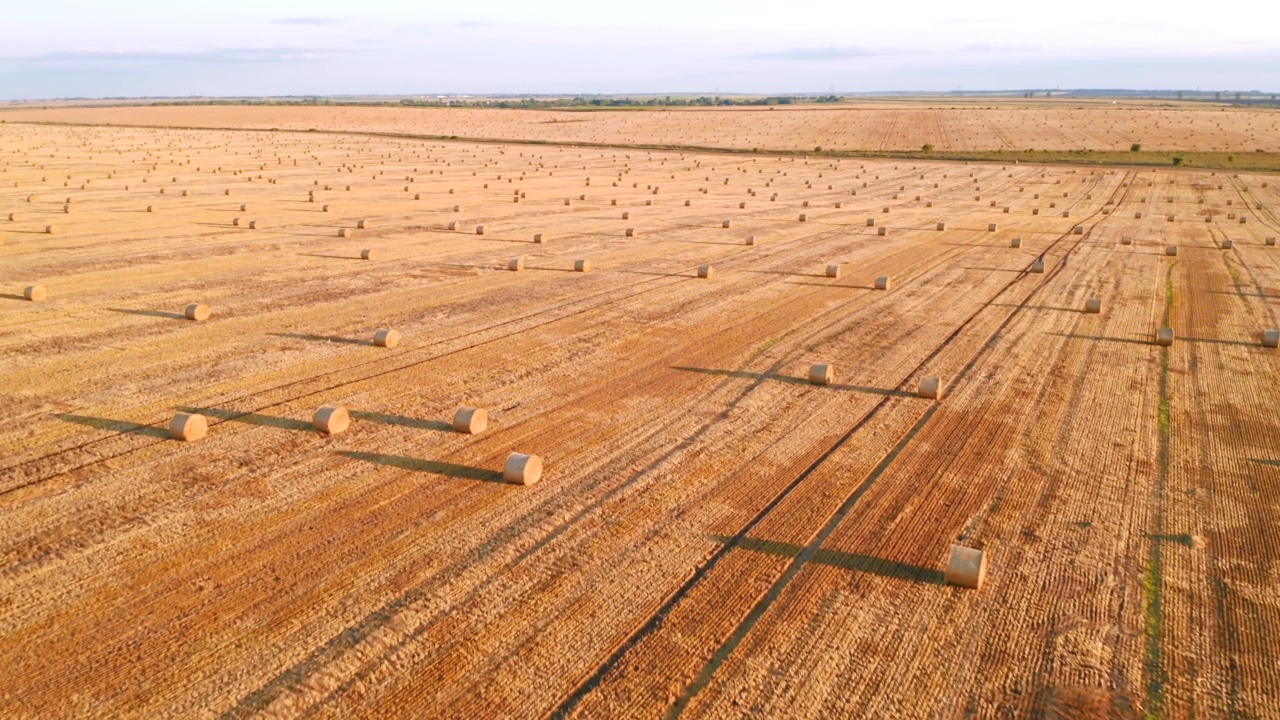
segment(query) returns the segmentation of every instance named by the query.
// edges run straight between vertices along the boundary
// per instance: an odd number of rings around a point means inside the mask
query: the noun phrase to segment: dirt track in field
[[[10,125],[0,126],[0,711],[6,717],[443,717],[1260,716],[1280,713],[1280,549],[1273,519],[1280,507],[1278,351],[1261,346],[1262,330],[1280,327],[1277,181],[1257,175],[709,155],[248,132]],[[983,548],[990,567],[979,591],[942,584],[950,544]],[[386,111],[274,109],[273,121],[345,129]],[[548,470],[537,486],[504,485],[500,470],[510,451],[541,454]],[[190,445],[166,439],[174,411],[205,414],[210,436]],[[329,438],[311,429],[312,412],[334,402],[351,410],[351,430]],[[477,437],[451,432],[447,421],[460,405],[487,407],[492,426]],[[811,363],[834,363],[835,385],[808,384]],[[915,397],[922,377],[946,381],[941,401]],[[404,333],[393,350],[371,343],[379,326]],[[187,108],[91,112],[146,113],[162,125]],[[214,311],[202,324],[181,317],[193,301]],[[46,286],[48,301],[25,302],[24,286]],[[1152,336],[1167,324],[1179,338],[1165,349]]]

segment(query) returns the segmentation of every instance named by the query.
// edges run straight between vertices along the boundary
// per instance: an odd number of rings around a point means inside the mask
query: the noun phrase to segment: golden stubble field
[[[1280,296],[1276,178],[1226,173],[757,157],[363,138],[319,133],[47,127],[9,123],[0,127],[0,709],[4,717],[643,717],[1268,716],[1280,712],[1277,351],[1262,344]],[[943,584],[943,563],[953,542],[985,550],[989,576],[978,591]],[[547,471],[536,486],[503,484],[501,465],[511,451],[541,455]],[[205,415],[209,436],[191,444],[168,439],[167,422],[178,411]],[[311,427],[314,410],[329,403],[349,409],[351,429],[328,437]],[[448,420],[464,404],[488,409],[491,426],[478,436],[453,432]],[[833,385],[806,382],[814,363],[834,365]],[[195,323],[181,314],[188,303],[207,303],[213,316]],[[941,399],[916,397],[927,376],[943,379]],[[371,342],[383,326],[403,333],[394,349]],[[40,303],[22,299],[34,283],[49,293]],[[1177,337],[1167,348],[1153,339],[1167,325]],[[340,108],[328,124],[355,122]]]
[[[819,146],[827,151],[918,151],[927,143],[939,151],[1128,151],[1134,142],[1149,151],[1253,153],[1280,151],[1280,115],[1272,109],[1182,105],[1165,107],[1142,101],[1113,106],[1094,102],[1021,102],[1004,100],[985,103],[867,102],[834,106],[703,108],[598,112],[453,108],[225,106],[124,107],[16,109],[0,111],[0,119],[12,122],[49,122],[183,127],[317,130],[521,140],[557,143],[634,144],[651,146],[809,151]]]

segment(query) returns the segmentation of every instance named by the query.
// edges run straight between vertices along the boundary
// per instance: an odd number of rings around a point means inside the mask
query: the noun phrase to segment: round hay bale
[[[536,233],[533,237],[533,242],[537,244],[541,244],[545,242],[544,235],[543,233]]]
[[[73,203],[64,204],[63,209],[64,214],[69,214],[73,212],[75,207]]]
[[[839,279],[841,270],[841,265],[837,264],[827,264],[825,272],[826,277]]]
[[[575,260],[574,269],[577,272],[590,272],[592,266],[590,260],[586,259]]]
[[[232,219],[232,225],[235,227],[240,227],[242,222],[241,218],[237,217]]]
[[[1155,340],[1157,345],[1162,346],[1170,346],[1173,344],[1174,336],[1173,328],[1164,327],[1157,330]]]
[[[359,219],[357,222],[357,229],[368,229],[370,226],[370,221],[366,219]]]
[[[1263,346],[1271,348],[1275,348],[1280,347],[1280,330],[1274,329],[1264,330],[1262,341]]]
[[[394,348],[399,344],[401,336],[400,332],[391,328],[379,328],[374,335],[374,344],[379,347]]]
[[[713,267],[709,264],[700,265],[697,271],[697,277],[705,279],[710,279],[713,275]]]
[[[202,414],[194,413],[178,412],[172,418],[168,428],[169,436],[173,439],[188,442],[198,441],[207,435],[208,426],[206,418]]]
[[[25,288],[23,295],[27,301],[36,302],[44,301],[47,297],[47,291],[43,285],[33,285]]]
[[[817,385],[828,386],[834,383],[834,369],[832,364],[815,364],[811,366],[809,373],[809,383]]]
[[[10,212],[8,216],[9,221],[19,221],[21,218],[21,213],[15,212]]]
[[[370,248],[366,248],[361,250],[360,258],[364,260],[373,260],[377,259],[378,253],[377,249]]]
[[[542,459],[536,455],[512,452],[504,463],[503,480],[509,483],[523,485],[531,485],[537,483],[541,478],[543,467]]]
[[[921,380],[917,393],[918,397],[937,400],[941,397],[943,390],[943,384],[939,377],[935,376],[927,376]]]
[[[485,225],[478,225],[475,229],[475,235],[485,235]]]
[[[50,235],[54,235],[59,234],[60,230],[56,225],[48,225],[45,229],[45,233]]]
[[[197,322],[202,322],[206,320],[211,316],[211,309],[206,305],[198,303],[193,303],[186,306],[184,310],[184,314],[187,319]]]
[[[349,427],[350,419],[348,412],[344,407],[337,405],[323,405],[314,413],[312,424],[316,430],[327,435],[334,435],[342,433]]]
[[[744,244],[748,246],[754,246],[756,243],[756,238],[753,234],[744,240]]]
[[[351,238],[353,234],[351,228],[340,228],[337,232],[337,236],[341,238]]]
[[[636,237],[636,228],[625,228],[625,237]]]
[[[514,272],[522,272],[525,266],[525,262],[523,257],[519,257],[510,260],[507,265],[507,270]]]
[[[686,199],[684,202],[684,206],[687,207],[691,207],[691,200]]]
[[[454,430],[461,433],[474,435],[482,432],[487,429],[488,421],[487,409],[464,406],[455,411],[451,424]]]
[[[330,212],[331,208],[331,204],[326,204],[322,205],[322,212]]]
[[[239,208],[241,212],[247,212],[249,209],[249,205],[247,204],[240,204]]]
[[[452,211],[456,213],[462,211],[462,206],[460,205],[454,205],[452,209]]]
[[[874,286],[876,290],[888,290],[890,286],[890,276],[878,276],[874,282]]]
[[[1171,245],[1166,247],[1165,255],[1170,256],[1176,256],[1178,253],[1178,246],[1174,245]]]
[[[262,221],[258,220],[251,220],[248,224],[248,228],[256,230],[263,228]]]
[[[447,224],[447,229],[451,231],[457,231],[459,228],[459,223],[456,221],[452,221]]]
[[[148,205],[145,212],[151,213],[155,213],[159,211],[158,206],[154,205]]]
[[[1089,298],[1085,304],[1084,312],[1090,314],[1095,314],[1100,313],[1101,307],[1101,298]]]
[[[944,576],[946,584],[973,589],[980,590],[985,578],[986,569],[984,551],[952,544]]]
[[[945,231],[946,229],[946,223],[944,222],[938,222],[936,225],[936,230],[939,231]]]
[[[730,219],[726,219],[722,221],[722,228],[726,229],[731,228],[732,222]]]
[[[1010,248],[1020,248],[1022,243],[1021,238],[1013,238],[1010,242]]]

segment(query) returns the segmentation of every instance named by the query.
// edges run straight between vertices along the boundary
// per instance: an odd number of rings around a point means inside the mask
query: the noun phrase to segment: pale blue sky
[[[487,0],[462,3],[309,0],[303,2],[88,0],[13,1],[4,9],[5,38],[0,50],[0,99],[88,96],[504,93],[793,92],[988,89],[1036,87],[1166,88],[1280,91],[1280,44],[1275,35],[1280,6],[1269,2],[1218,13],[1207,4],[1077,0],[1073,2],[833,2],[707,2],[648,0],[633,3]]]

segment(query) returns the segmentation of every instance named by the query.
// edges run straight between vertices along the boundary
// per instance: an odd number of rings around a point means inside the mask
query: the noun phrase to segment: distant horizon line
[[[1275,99],[1280,91],[1134,88],[1042,88],[990,90],[812,91],[778,92],[665,91],[608,93],[600,92],[557,92],[553,93],[503,92],[449,92],[289,94],[78,96],[43,98],[5,98],[0,101],[11,103],[97,101],[147,101],[168,100],[187,101],[200,100],[223,101],[287,99],[292,100],[359,99],[522,99],[605,98],[613,99],[678,97],[683,98],[757,98],[877,97],[882,98],[907,97],[955,97],[1036,95],[1014,99],[1035,99],[1039,96],[1066,96],[1086,94],[1095,98],[1121,98],[1152,97],[1158,99],[1210,98],[1223,100],[1242,99]]]

